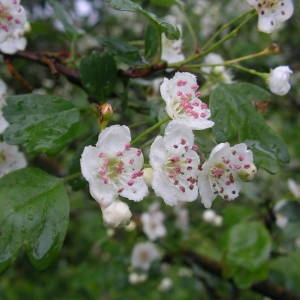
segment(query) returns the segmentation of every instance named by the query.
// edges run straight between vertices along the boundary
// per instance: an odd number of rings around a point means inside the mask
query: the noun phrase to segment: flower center
[[[2,30],[6,32],[9,32],[10,28],[11,27],[15,24],[19,24],[21,23],[20,19],[16,18],[10,13],[9,8],[8,8],[5,6],[0,4],[0,30]],[[17,3],[13,1],[13,5]],[[20,8],[19,7],[18,12],[20,12]]]
[[[124,163],[121,159],[114,157],[107,157],[102,160],[99,171],[99,175],[100,175],[103,182],[103,183],[107,184],[111,181],[114,181],[123,173],[124,169]]]

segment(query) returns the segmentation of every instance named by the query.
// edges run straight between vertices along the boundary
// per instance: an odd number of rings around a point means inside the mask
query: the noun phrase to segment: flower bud
[[[112,204],[106,207],[102,208],[103,218],[104,222],[107,226],[114,227],[119,227],[127,225],[130,221],[132,215],[130,210],[127,204],[119,200],[115,200]]]
[[[151,186],[153,175],[153,169],[151,168],[146,168],[144,169],[143,170],[143,177],[145,181],[148,186]]]
[[[290,76],[293,73],[291,69],[287,66],[279,66],[271,71],[269,76],[267,80],[269,87],[272,93],[282,96],[288,93],[291,87],[290,82],[289,84]]]
[[[100,116],[100,125],[101,129],[104,129],[107,125],[110,119],[112,118],[113,114],[113,110],[111,105],[107,103],[106,103],[99,106],[98,109]]]

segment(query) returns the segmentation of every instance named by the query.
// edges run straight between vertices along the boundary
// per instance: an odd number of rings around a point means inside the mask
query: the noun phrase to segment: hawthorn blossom
[[[93,198],[102,206],[106,206],[110,204],[116,199],[118,195],[136,201],[142,200],[148,194],[148,189],[144,181],[142,168],[144,160],[141,150],[130,146],[131,136],[128,126],[113,125],[103,130],[99,135],[96,146],[86,146],[81,156],[80,162],[82,175],[89,183],[90,192]]]
[[[226,200],[232,200],[238,197],[240,190],[242,181],[247,181],[251,180],[256,172],[256,168],[253,162],[253,156],[251,150],[247,150],[247,146],[243,143],[230,147],[229,143],[220,143],[212,151],[207,161],[203,165],[199,175],[199,179],[198,183],[201,200],[205,208],[210,208],[214,199],[219,195]]]
[[[162,47],[161,59],[165,61],[170,64],[179,62],[185,59],[185,57],[182,52],[182,39],[180,38],[176,40],[171,40],[166,37],[165,33],[162,33],[161,39]],[[170,15],[166,17],[166,20],[178,28],[180,32],[180,35],[182,35],[182,27],[180,24],[176,24],[176,18]]]
[[[263,32],[267,33],[271,33],[275,30],[279,28],[283,22],[289,19],[293,15],[294,8],[292,0],[246,0],[250,5],[255,8],[258,14],[258,29]]]
[[[23,168],[27,166],[27,162],[23,153],[19,151],[17,146],[13,145],[10,145],[4,142],[0,142],[0,177],[1,177],[13,171]]]
[[[7,90],[7,86],[6,86],[5,82],[0,79],[0,134],[2,134],[8,126],[9,124],[4,117],[2,112],[2,108],[4,107],[6,103],[5,99],[5,95]]]
[[[102,208],[103,218],[104,222],[107,226],[114,227],[118,227],[127,225],[130,221],[132,214],[127,204],[119,200],[116,200],[108,206]]]
[[[165,137],[159,136],[156,138],[151,146],[149,156],[151,165],[153,169],[152,187],[157,195],[163,198],[164,201],[169,205],[174,206],[181,202],[187,202],[194,201],[197,197],[198,193],[197,182],[199,169],[198,171],[200,160],[198,154],[193,150],[197,150],[194,144],[194,136],[192,130],[188,127],[176,121],[171,121],[167,126],[165,130]]]
[[[222,216],[218,215],[214,210],[210,209],[206,209],[203,213],[202,217],[204,221],[217,227],[222,225],[223,221],[223,220]]]
[[[153,241],[158,238],[163,237],[166,235],[166,229],[163,223],[165,218],[165,215],[160,211],[159,206],[157,207],[150,207],[148,211],[149,212],[142,213],[141,217],[141,221],[143,226],[143,230],[149,240]]]
[[[131,266],[136,269],[139,269],[144,271],[148,271],[152,263],[160,257],[160,253],[156,245],[151,242],[140,242],[134,246],[131,257]]]
[[[271,69],[270,75],[269,75],[267,80],[270,90],[275,94],[282,96],[288,93],[291,87],[289,80],[290,80],[290,75],[293,73],[291,69],[287,66],[279,66],[272,70]]]
[[[20,50],[24,50],[26,46],[26,39],[23,37],[27,29],[26,22],[27,22],[26,15],[24,8],[20,4],[20,0],[1,0],[0,3],[0,51],[1,51],[7,54],[13,54]]]
[[[160,88],[161,95],[166,104],[166,111],[170,118],[177,121],[182,124],[184,124],[195,130],[202,130],[213,126],[214,122],[207,119],[210,117],[210,111],[207,104],[203,102],[199,99],[200,93],[196,91],[200,88],[197,84],[196,76],[187,72],[176,72],[173,78],[170,79],[164,78]]]

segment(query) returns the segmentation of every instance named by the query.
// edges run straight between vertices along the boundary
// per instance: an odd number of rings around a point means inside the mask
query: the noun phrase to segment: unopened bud
[[[257,169],[255,165],[254,164],[250,164],[248,168],[245,168],[239,171],[238,174],[241,180],[247,182],[247,181],[251,181],[256,173],[257,171]]]
[[[100,128],[103,129],[106,127],[110,119],[112,118],[113,114],[113,110],[111,105],[107,103],[106,103],[104,104],[103,104],[98,107],[100,118]]]
[[[108,226],[113,227],[119,227],[127,225],[130,221],[132,215],[130,210],[127,204],[119,200],[115,200],[112,204],[102,209],[104,223]]]
[[[146,168],[144,169],[143,170],[143,177],[145,181],[148,186],[151,186],[153,175],[153,169],[151,168]]]

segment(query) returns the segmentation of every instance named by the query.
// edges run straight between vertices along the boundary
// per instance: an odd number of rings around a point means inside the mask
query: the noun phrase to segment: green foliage
[[[226,241],[227,245],[225,255],[225,264],[224,275],[227,277],[233,277],[238,286],[243,288],[248,287],[255,281],[259,281],[266,278],[268,271],[266,264],[269,258],[272,244],[270,235],[262,224],[258,222],[242,222],[233,226],[230,230]]]
[[[79,67],[81,79],[84,85],[92,96],[101,101],[105,100],[107,96],[111,93],[116,83],[117,77],[117,69],[114,57],[107,53],[102,54],[98,52],[94,52],[82,58],[80,62],[80,67]]]
[[[133,12],[142,14],[144,16],[152,23],[157,27],[160,32],[164,32],[169,39],[178,39],[180,35],[180,33],[179,29],[175,27],[163,20],[159,18],[154,14],[149,12],[144,9],[137,3],[130,0],[106,0],[106,2],[110,4],[114,9]]]
[[[153,24],[149,24],[146,29],[145,34],[145,57],[150,60],[152,60],[150,59],[156,60],[160,58],[161,50],[161,36],[160,31],[156,28],[158,27],[151,25]]]
[[[72,140],[76,137],[79,118],[79,111],[73,104],[68,101],[56,96],[31,94],[12,96],[7,98],[7,105],[4,109],[4,114],[10,125],[4,134],[4,138],[8,143],[25,145],[28,152],[35,154],[40,152],[54,155],[60,151]]]
[[[116,38],[103,38],[102,37],[101,42],[108,50],[108,51],[120,61],[130,65],[142,65],[146,63],[145,59],[142,57],[138,49],[138,48],[135,47],[126,42]]]
[[[210,106],[212,114],[212,118],[215,122],[213,129],[217,142],[223,142],[227,141],[234,144],[244,142],[251,148],[254,153],[255,159],[255,163],[259,166],[271,172],[277,172],[280,164],[289,162],[289,156],[287,148],[282,139],[274,133],[272,129],[268,126],[262,116],[254,108],[253,101],[264,101],[270,99],[270,94],[261,88],[252,84],[244,83],[237,83],[229,85],[222,85],[213,90],[210,96]]]
[[[68,227],[69,209],[69,200],[62,181],[38,169],[30,168],[20,170],[16,171],[0,179],[0,208],[1,212],[0,217],[1,228],[0,251],[0,269],[4,269],[14,261],[22,248],[25,250],[31,263],[38,269],[43,269],[49,266],[56,257],[60,250]]]
[[[71,39],[75,39],[80,37],[83,33],[81,29],[77,27],[75,23],[67,12],[65,8],[60,3],[55,0],[49,0],[49,1],[53,7],[55,16],[62,24],[64,28],[66,35]]]

